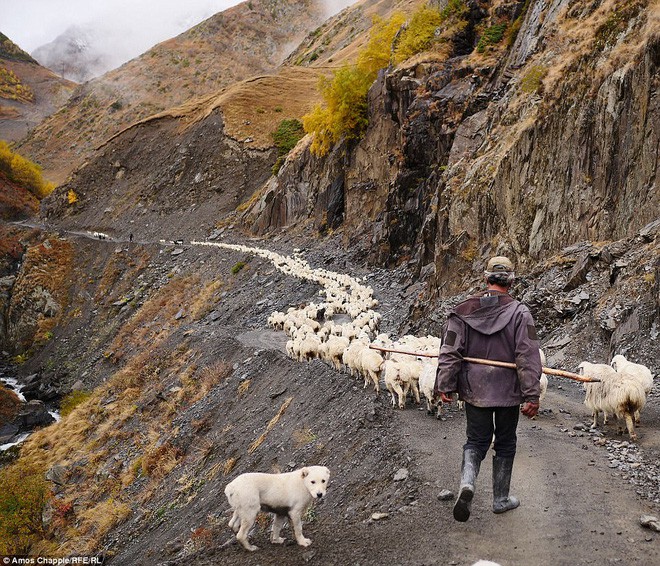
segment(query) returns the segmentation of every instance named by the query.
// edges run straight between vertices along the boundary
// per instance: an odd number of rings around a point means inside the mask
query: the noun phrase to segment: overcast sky
[[[25,51],[31,52],[38,47],[50,42],[72,25],[91,26],[108,30],[122,30],[125,41],[130,43],[131,56],[137,56],[159,42],[177,35],[214,14],[239,3],[239,0],[0,0],[0,31]]]

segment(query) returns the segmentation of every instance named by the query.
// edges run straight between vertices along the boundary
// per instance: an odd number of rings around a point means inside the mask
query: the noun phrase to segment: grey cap
[[[505,273],[514,272],[514,267],[511,261],[507,257],[503,256],[497,256],[490,259],[487,264],[486,271],[492,273],[496,273],[500,272]]]

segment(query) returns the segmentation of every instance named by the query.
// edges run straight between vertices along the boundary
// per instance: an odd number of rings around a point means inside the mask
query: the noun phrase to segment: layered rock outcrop
[[[395,263],[413,258],[419,272],[431,276],[432,290],[453,283],[457,271],[466,273],[488,253],[511,253],[524,267],[548,253],[580,240],[613,240],[630,236],[660,215],[660,194],[656,186],[660,117],[657,96],[660,37],[653,26],[654,12],[642,3],[626,7],[540,0],[529,4],[514,44],[489,56],[476,56],[468,35],[455,44],[453,56],[446,61],[427,61],[383,73],[369,95],[369,129],[359,144],[338,146],[324,159],[314,159],[303,145],[275,179],[270,179],[253,228],[260,234],[313,216],[317,226],[324,226],[324,215],[336,222],[342,218],[351,241],[368,243],[374,261]],[[487,13],[472,2],[471,29],[507,16],[512,22],[525,7],[522,2],[492,2]],[[579,30],[591,25],[591,37]]]

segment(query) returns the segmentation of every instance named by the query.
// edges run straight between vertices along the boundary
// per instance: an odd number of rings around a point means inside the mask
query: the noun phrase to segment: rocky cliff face
[[[418,271],[432,276],[432,288],[438,288],[455,279],[455,272],[468,272],[485,253],[509,253],[523,265],[581,239],[610,240],[629,236],[659,215],[660,197],[656,185],[660,115],[656,93],[660,44],[653,10],[642,1],[625,5],[572,3],[559,1],[513,2],[472,3],[471,25],[448,60],[424,62],[386,72],[370,91],[370,126],[365,138],[353,147],[339,146],[324,160],[312,159],[304,148],[283,169],[278,178],[270,182],[254,226],[259,233],[312,215],[321,226],[324,214],[334,219],[343,217],[347,231],[363,235],[377,261],[395,262],[414,258]],[[468,31],[504,17],[511,24],[520,16],[521,28],[510,48],[501,47],[485,56],[472,51],[476,36]],[[326,202],[344,203],[344,211],[326,209]]]

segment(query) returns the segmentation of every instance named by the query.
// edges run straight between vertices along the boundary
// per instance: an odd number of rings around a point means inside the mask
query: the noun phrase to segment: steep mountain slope
[[[378,396],[321,361],[297,362],[284,355],[286,335],[266,328],[269,313],[320,300],[317,283],[292,277],[250,252],[194,246],[192,238],[242,243],[306,259],[312,266],[358,277],[373,288],[383,319],[380,330],[395,334],[438,335],[449,307],[481,286],[484,256],[509,253],[520,268],[513,294],[531,306],[550,365],[574,370],[581,360],[606,362],[617,352],[660,372],[660,216],[655,185],[658,147],[657,66],[657,2],[504,1],[469,2],[468,18],[449,33],[448,45],[381,72],[368,97],[370,125],[363,140],[340,143],[323,158],[310,153],[308,137],[295,148],[276,177],[269,170],[276,157],[268,136],[280,118],[298,117],[313,102],[315,77],[336,63],[330,52],[148,117],[114,135],[43,204],[43,230],[11,227],[12,258],[3,265],[3,344],[38,395],[49,400],[66,395],[80,404],[60,422],[33,435],[0,478],[28,500],[41,487],[54,493],[35,512],[37,531],[23,548],[35,555],[106,552],[110,564],[413,564],[470,564],[482,557],[509,564],[657,563],[657,535],[639,526],[639,516],[659,512],[660,394],[657,381],[649,394],[637,445],[617,436],[613,425],[590,430],[581,387],[565,381],[551,381],[547,403],[537,421],[522,421],[513,487],[524,499],[520,509],[500,517],[490,513],[489,462],[485,462],[470,523],[460,525],[451,519],[451,503],[436,501],[440,489],[456,487],[465,416],[452,407],[439,422],[416,409],[394,410],[385,391]],[[262,547],[255,555],[228,544],[226,483],[242,471],[284,471],[307,464],[328,464],[333,474],[328,500],[305,515],[305,531],[315,542],[308,548],[269,545],[266,516],[260,516],[253,540]],[[480,38],[499,21],[519,31],[479,52]],[[365,35],[345,39],[338,32],[336,46],[351,61]],[[319,48],[313,33],[294,58]],[[366,3],[336,16],[344,29],[350,12]]]
[[[271,75],[264,75],[245,80],[202,98],[197,98],[144,119],[116,134],[44,204],[43,215],[66,226],[98,227],[112,234],[156,233],[160,224],[171,218],[169,224],[177,226],[178,236],[198,236],[201,225],[210,234],[217,222],[229,222],[224,217],[239,207],[242,212],[263,192],[276,157],[272,135],[281,119],[301,118],[319,99],[317,85],[320,75],[329,75],[336,66],[321,59],[310,64],[284,65]],[[335,47],[354,59],[358,44],[364,43],[372,18],[377,15],[385,17],[397,10],[409,7],[409,3],[390,0],[368,0],[347,8],[331,20],[342,30],[352,21],[354,30],[348,43],[342,42]],[[78,195],[75,204],[68,202],[69,190]],[[316,30],[304,42],[314,41],[320,36]],[[201,202],[207,205],[193,209],[190,205]],[[133,226],[126,225],[129,218]]]
[[[63,79],[40,65],[0,32],[0,139],[15,141],[22,138],[33,128],[66,102],[76,86],[73,82]]]
[[[657,89],[660,40],[658,33],[658,2],[603,2],[602,4],[555,2],[509,2],[473,3],[466,31],[448,59],[426,58],[388,70],[372,88],[369,100],[369,130],[360,143],[339,146],[327,158],[317,159],[302,145],[297,159],[285,166],[255,209],[255,229],[261,233],[311,217],[320,227],[329,202],[344,203],[332,216],[344,221],[350,235],[362,234],[377,261],[399,262],[413,256],[418,269],[432,276],[432,290],[453,282],[457,271],[471,271],[473,259],[494,252],[510,253],[523,261],[582,239],[606,240],[622,238],[659,216],[660,202],[656,182],[660,125]],[[475,49],[482,31],[497,22],[520,30],[509,47],[501,40],[482,53]]]
[[[9,220],[22,219],[27,217],[37,215],[39,208],[39,201],[32,193],[23,187],[9,180],[4,173],[0,170],[0,219],[5,220]]]
[[[238,5],[212,17],[177,37],[158,44],[141,56],[110,72],[79,87],[67,104],[41,125],[19,145],[20,152],[43,165],[46,176],[61,183],[73,169],[88,159],[95,149],[110,137],[134,122],[199,96],[215,92],[237,81],[275,69],[306,34],[326,18],[323,3],[316,0],[253,0]]]
[[[472,3],[465,24],[452,41],[453,52],[423,54],[382,74],[369,93],[369,127],[363,140],[340,144],[323,159],[309,153],[309,139],[301,141],[277,176],[268,175],[275,156],[267,140],[278,117],[298,117],[313,100],[313,73],[329,72],[328,66],[284,69],[282,74],[237,85],[224,94],[165,113],[117,136],[101,153],[49,199],[44,210],[51,222],[58,218],[66,226],[98,226],[124,236],[133,227],[124,221],[129,217],[140,232],[153,233],[159,222],[177,217],[179,234],[211,233],[218,222],[226,225],[234,207],[242,217],[240,222],[260,234],[310,223],[322,232],[342,226],[347,243],[360,246],[374,263],[410,262],[425,284],[426,299],[461,289],[485,256],[496,253],[513,255],[522,269],[552,252],[581,240],[610,241],[628,237],[660,215],[660,193],[656,188],[660,112],[656,95],[659,45],[657,2],[604,3],[598,7],[579,2],[569,8],[558,0],[550,3],[492,2],[488,6]],[[481,34],[496,21],[521,30],[481,51],[476,48]],[[224,124],[222,161],[210,157],[218,135],[200,135],[209,119],[215,132]],[[166,127],[174,136],[160,145],[134,143],[138,131],[150,139],[165,137],[148,130]],[[378,3],[353,6],[332,19],[343,30],[349,13],[395,5]],[[201,198],[215,206],[188,209]],[[67,200],[69,190],[81,197],[72,207]],[[154,152],[161,154],[157,162],[149,156]],[[246,174],[248,160],[255,169]],[[352,41],[365,42],[363,33]],[[316,31],[306,42],[318,40]],[[124,158],[112,158],[118,150]]]

